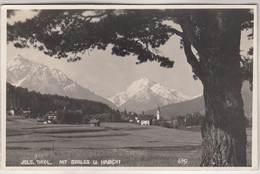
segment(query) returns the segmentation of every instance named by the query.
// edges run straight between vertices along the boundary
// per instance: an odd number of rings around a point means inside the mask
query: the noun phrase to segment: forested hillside
[[[16,87],[8,83],[7,84],[7,109],[14,109],[16,114],[20,114],[23,110],[28,110],[28,108],[31,112],[31,117],[34,118],[38,117],[43,115],[50,111],[56,111],[57,109],[61,109],[65,107],[68,109],[73,110],[82,110],[84,115],[85,114],[93,114],[110,113],[115,111],[113,110],[105,104],[100,102],[86,100],[80,99],[74,99],[72,98],[55,95],[45,94],[41,94],[37,92],[33,91],[29,92],[26,88]]]

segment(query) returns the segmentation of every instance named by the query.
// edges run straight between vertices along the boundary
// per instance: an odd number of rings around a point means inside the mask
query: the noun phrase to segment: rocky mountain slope
[[[31,61],[19,55],[7,61],[7,81],[13,85],[22,87],[26,88],[30,91],[34,90],[43,94],[55,94],[63,96],[67,96],[71,98],[84,99],[102,102],[109,105],[110,107],[115,108],[117,107],[113,103],[102,97],[97,95],[93,92],[79,85],[79,84],[72,80],[59,70],[51,68],[33,61]]]

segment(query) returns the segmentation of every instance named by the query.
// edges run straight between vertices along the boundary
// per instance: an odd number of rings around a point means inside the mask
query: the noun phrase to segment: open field
[[[196,166],[200,166],[201,150],[201,137],[200,132],[196,131],[182,130],[151,126],[142,126],[134,124],[122,123],[102,123],[100,127],[92,127],[89,125],[53,125],[37,124],[35,120],[27,119],[13,119],[7,118],[6,161],[7,166],[60,166],[151,166],[167,166],[171,167]],[[251,130],[248,130],[248,165],[251,165]],[[110,163],[104,163],[104,160],[116,160]],[[63,163],[59,160],[69,160]]]

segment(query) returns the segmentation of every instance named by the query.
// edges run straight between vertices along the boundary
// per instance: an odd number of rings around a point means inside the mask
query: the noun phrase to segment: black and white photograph
[[[2,99],[1,105],[2,165],[6,168],[18,167],[23,169],[41,167],[91,168],[132,167],[146,168],[153,167],[173,169],[178,167],[202,169],[206,167],[238,167],[248,169],[256,169],[258,165],[257,83],[256,34],[256,5],[112,5],[8,5],[1,8],[2,45],[1,67]]]

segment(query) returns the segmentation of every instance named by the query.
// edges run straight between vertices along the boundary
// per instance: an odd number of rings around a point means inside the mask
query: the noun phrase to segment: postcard
[[[111,5],[107,4],[93,5],[3,5],[1,9],[1,138],[1,170],[22,170],[47,169],[60,171],[69,169],[74,170],[82,169],[93,170],[205,170],[256,170],[258,166],[257,69],[257,12],[256,5]]]

